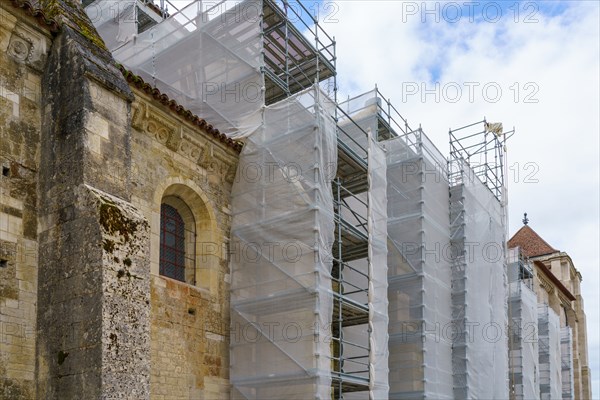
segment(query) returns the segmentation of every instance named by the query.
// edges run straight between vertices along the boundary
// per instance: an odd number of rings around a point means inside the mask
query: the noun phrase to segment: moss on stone
[[[103,49],[106,49],[104,42],[102,40],[95,30],[90,30],[87,25],[82,25],[79,32],[89,40],[92,42],[97,46]]]
[[[103,242],[103,248],[105,252],[109,253],[113,253],[113,250],[114,252],[116,246],[115,245],[114,241],[106,239]]]
[[[105,232],[111,235],[120,235],[124,240],[126,242],[133,238],[138,228],[138,223],[124,216],[121,211],[116,205],[106,202],[102,202],[100,206],[100,221],[99,221]]]
[[[0,373],[0,399],[26,400],[33,399],[34,397],[31,393],[29,388],[20,382],[16,381],[16,380],[4,378],[4,373]]]
[[[104,42],[93,26],[79,2],[68,0],[44,0],[40,2],[43,11],[48,17],[55,20],[60,24],[67,24],[77,31],[101,49],[107,50]]]

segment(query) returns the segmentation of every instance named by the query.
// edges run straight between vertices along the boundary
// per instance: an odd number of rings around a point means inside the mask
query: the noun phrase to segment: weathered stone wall
[[[93,398],[146,399],[229,398],[229,275],[227,252],[230,223],[230,193],[238,156],[236,151],[140,91],[132,92],[83,13],[73,2],[51,1],[46,14],[60,22],[61,30],[54,36],[9,2],[0,3],[0,207],[0,399],[68,399]],[[160,203],[164,196],[178,196],[192,211],[196,227],[194,282],[182,283],[159,275]]]
[[[209,136],[152,100],[142,92],[135,91],[136,99],[133,104],[132,177],[132,202],[151,223],[151,398],[163,400],[180,399],[229,399],[229,269],[227,259],[227,245],[230,227],[230,193],[238,158],[237,152]],[[179,282],[159,275],[159,237],[161,200],[166,195],[180,197],[190,208],[196,221],[196,285]]]
[[[111,56],[92,33],[91,24],[82,9],[73,3],[55,0],[51,11],[62,23],[60,31],[52,42],[42,80],[42,105],[41,158],[38,184],[39,202],[39,265],[37,326],[37,396],[41,399],[149,399],[149,370],[150,352],[149,337],[150,291],[148,223],[129,202],[130,154],[130,107],[133,95]]]
[[[37,176],[39,169],[41,118],[41,77],[51,36],[26,18],[18,18],[9,2],[0,3],[0,318],[0,399],[35,399],[35,348],[38,250],[37,219]]]

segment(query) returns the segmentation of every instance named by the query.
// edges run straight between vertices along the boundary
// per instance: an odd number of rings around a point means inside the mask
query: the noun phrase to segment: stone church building
[[[1,1],[0,6],[0,187],[0,399],[110,399],[175,398],[229,398],[228,372],[229,283],[225,251],[230,227],[230,191],[240,147],[202,119],[189,112],[136,77],[120,70],[77,1]]]

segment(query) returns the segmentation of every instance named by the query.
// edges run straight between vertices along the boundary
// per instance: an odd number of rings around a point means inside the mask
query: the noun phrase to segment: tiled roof
[[[58,33],[60,29],[59,24],[54,19],[48,18],[45,14],[41,9],[39,5],[39,1],[37,0],[26,1],[22,0],[10,0],[14,7],[19,8],[23,10],[30,16],[36,19],[39,24],[53,33]]]
[[[174,100],[169,98],[168,95],[161,93],[159,89],[145,82],[141,77],[134,74],[126,69],[122,65],[118,65],[121,71],[128,82],[149,95],[173,112],[185,118],[193,124],[204,130],[208,134],[236,150],[238,152],[240,152],[243,146],[241,142],[231,139],[207,122],[179,104]]]
[[[528,225],[524,225],[520,230],[516,232],[508,242],[508,248],[520,247],[523,254],[528,257],[533,257],[545,255],[557,252],[559,252],[551,246],[543,239]]]

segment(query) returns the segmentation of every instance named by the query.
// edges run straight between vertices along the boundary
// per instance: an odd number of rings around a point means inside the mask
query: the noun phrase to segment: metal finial
[[[524,213],[524,217],[522,221],[524,225],[528,225],[529,219],[527,217],[528,214],[526,213]]]

